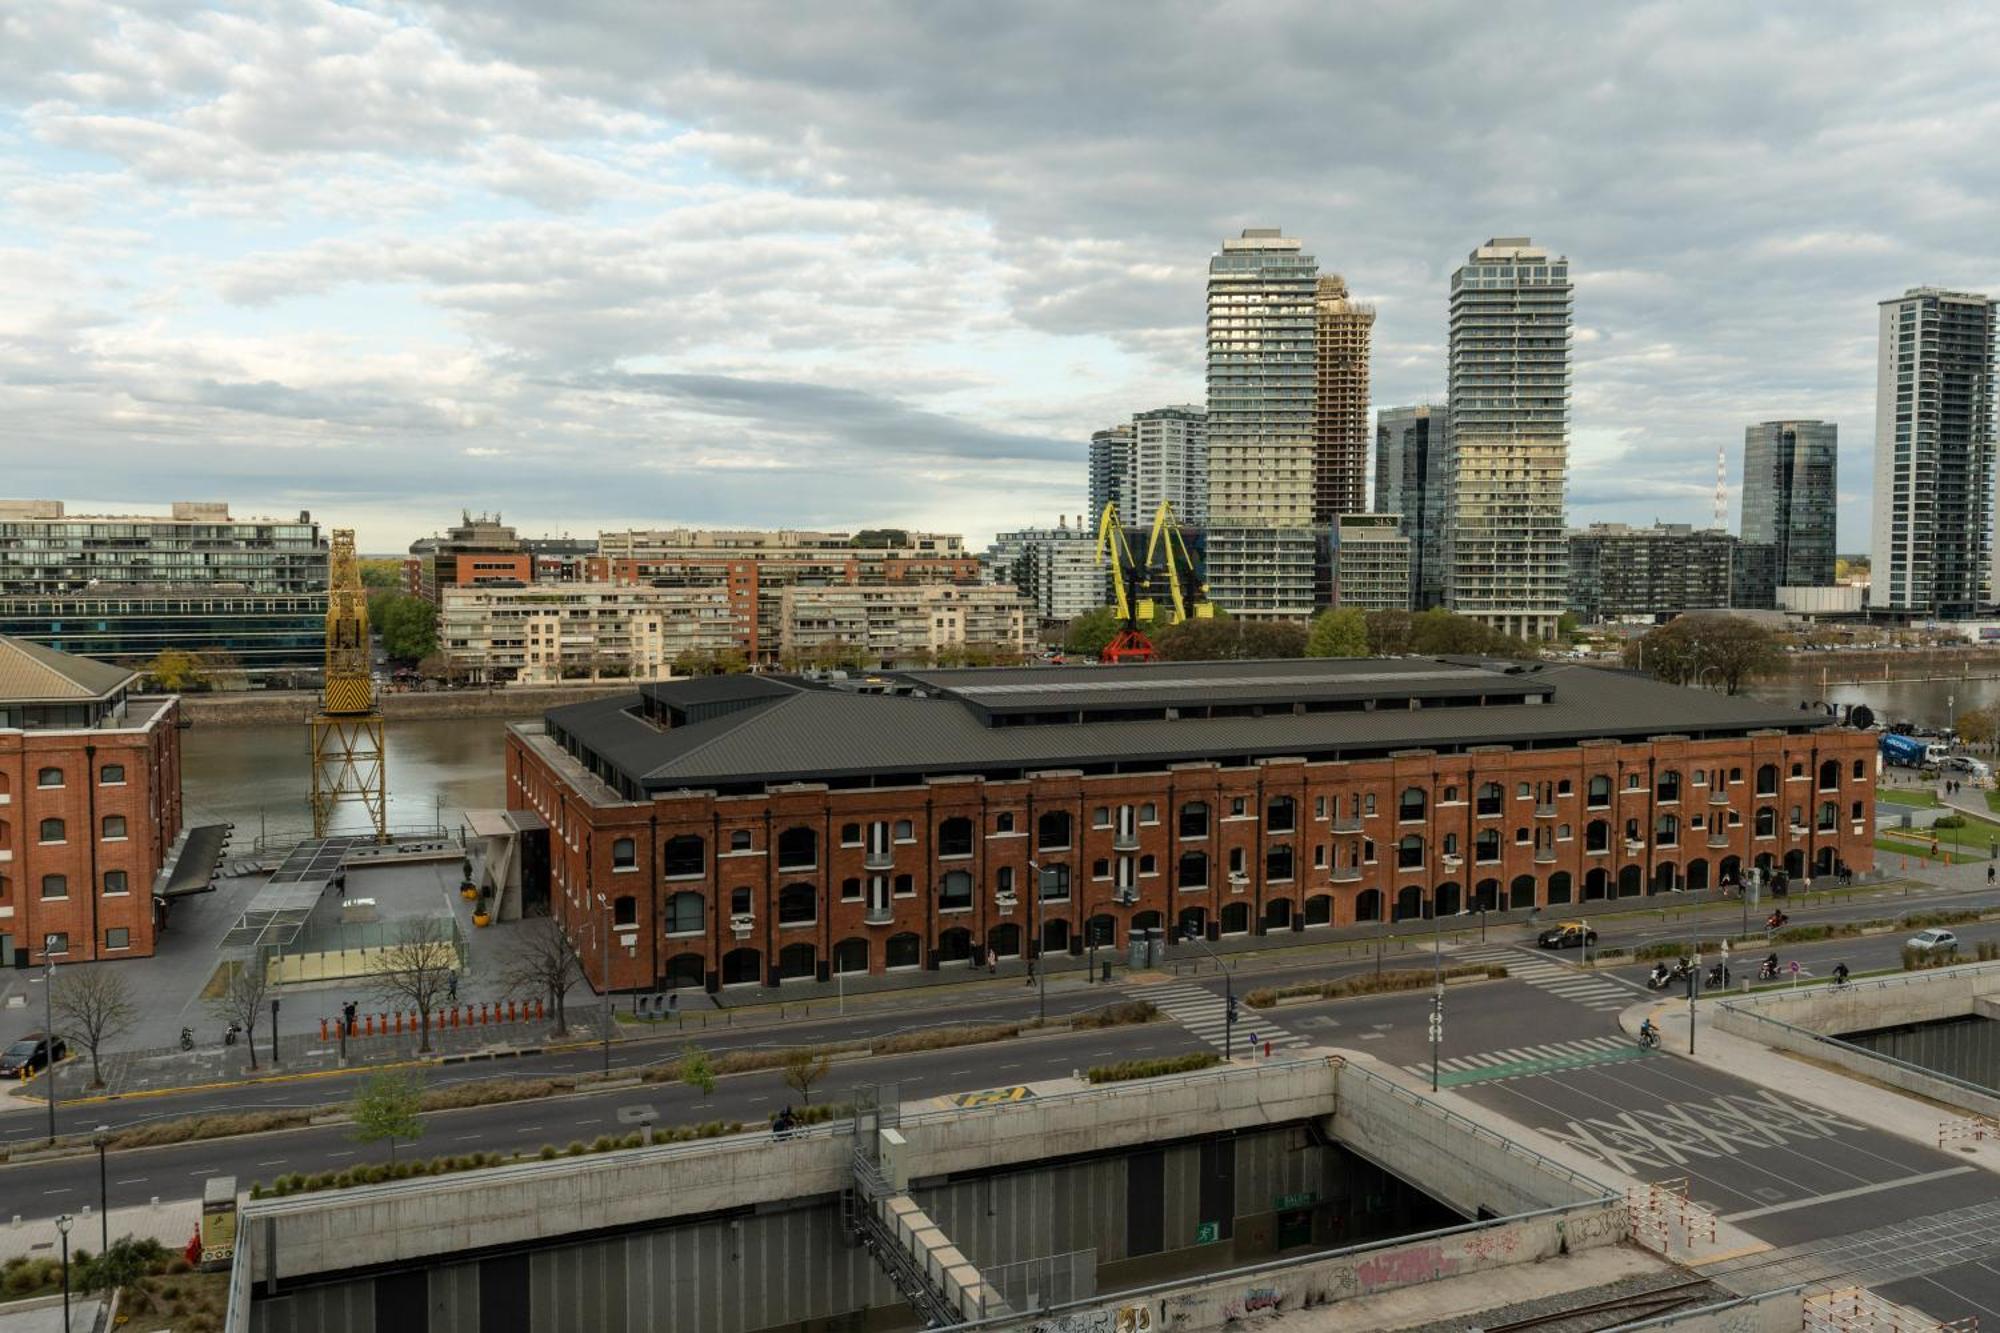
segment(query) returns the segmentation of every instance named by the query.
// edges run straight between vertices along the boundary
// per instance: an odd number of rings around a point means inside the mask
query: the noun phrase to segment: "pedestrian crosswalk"
[[[1538,1076],[1570,1069],[1648,1058],[1657,1051],[1642,1050],[1632,1038],[1606,1036],[1441,1058],[1437,1063],[1439,1087]],[[1405,1065],[1407,1071],[1428,1081],[1432,1072],[1430,1063]]]
[[[1223,997],[1187,981],[1135,986],[1128,993],[1151,1003],[1196,1036],[1220,1050],[1231,1044],[1226,1039],[1226,1004]],[[1253,1037],[1259,1050],[1267,1042],[1274,1052],[1298,1050],[1313,1043],[1290,1033],[1239,1002],[1239,1019],[1235,1026],[1233,1047],[1237,1053],[1247,1053]]]
[[[1616,982],[1557,963],[1540,954],[1523,949],[1499,945],[1485,945],[1459,951],[1454,956],[1457,961],[1480,963],[1498,963],[1507,967],[1510,976],[1546,992],[1602,1012],[1614,1012],[1624,1009],[1640,998],[1635,992]]]

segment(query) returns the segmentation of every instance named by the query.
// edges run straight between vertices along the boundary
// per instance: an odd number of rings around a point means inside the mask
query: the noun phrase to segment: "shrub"
[[[1379,973],[1363,973],[1325,982],[1311,982],[1253,990],[1243,997],[1244,1003],[1253,1008],[1269,1008],[1280,999],[1304,996],[1332,999],[1421,989],[1434,985],[1438,975],[1435,969],[1412,969]],[[1506,967],[1498,964],[1465,964],[1445,968],[1441,975],[1448,980],[1476,975],[1498,980],[1508,975]]]
[[[1959,829],[1968,826],[1965,816],[1957,814],[1946,814],[1938,817],[1934,820],[1932,827],[1946,829]]]
[[[1092,1029],[1151,1022],[1159,1016],[1158,1008],[1149,1001],[1136,1000],[1109,1005],[1074,1015],[1070,1020],[1071,1027],[1081,1029]]]
[[[1214,1052],[1197,1052],[1176,1056],[1129,1060],[1110,1065],[1091,1067],[1086,1073],[1087,1082],[1097,1084],[1155,1077],[1206,1069],[1221,1062],[1221,1056]]]
[[[540,1158],[545,1161],[554,1159],[558,1154],[557,1149],[552,1145],[543,1145],[539,1153]]]

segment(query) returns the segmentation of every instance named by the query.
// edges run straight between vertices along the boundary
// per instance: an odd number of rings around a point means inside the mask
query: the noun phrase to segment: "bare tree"
[[[799,1093],[803,1104],[810,1105],[810,1088],[825,1076],[830,1068],[830,1056],[824,1052],[816,1052],[810,1048],[800,1047],[787,1052],[783,1067],[783,1076],[785,1083]]]
[[[92,1088],[104,1088],[99,1065],[101,1046],[129,1029],[138,1012],[124,976],[103,965],[95,967],[63,969],[55,981],[50,1003],[61,1034],[87,1049],[92,1061]]]
[[[543,917],[522,922],[503,965],[503,982],[511,990],[546,996],[556,1021],[556,1031],[559,1035],[567,1031],[565,1002],[568,990],[582,978],[580,959],[572,943],[553,918]]]
[[[248,1050],[250,1069],[258,1068],[255,1035],[255,1028],[269,992],[269,977],[265,958],[261,952],[245,962],[229,964],[229,974],[222,993],[210,1002],[209,1008],[214,1017],[241,1025]]]
[[[417,1010],[420,1033],[419,1052],[430,1052],[429,1031],[431,1016],[450,989],[459,961],[456,945],[446,924],[439,918],[417,918],[404,923],[394,942],[384,948],[373,968],[374,989],[383,999],[392,1003],[407,1003]]]

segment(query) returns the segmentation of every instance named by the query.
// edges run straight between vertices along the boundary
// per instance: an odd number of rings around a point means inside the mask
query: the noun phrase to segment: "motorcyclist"
[[[1787,924],[1789,920],[1788,916],[1780,910],[1776,910],[1767,918],[1767,929],[1777,930]]]
[[[1764,960],[1760,972],[1760,976],[1768,978],[1777,976],[1779,968],[1779,955],[1774,951]]]
[[[1655,989],[1660,989],[1668,983],[1670,976],[1667,963],[1663,960],[1657,962],[1649,979],[1649,985]]]
[[[1842,962],[1836,964],[1833,970],[1833,982],[1835,986],[1843,986],[1847,984],[1850,973],[1846,963]]]

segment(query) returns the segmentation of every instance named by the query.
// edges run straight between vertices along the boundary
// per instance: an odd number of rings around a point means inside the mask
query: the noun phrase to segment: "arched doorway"
[[[1586,872],[1584,882],[1583,901],[1604,900],[1608,896],[1609,882],[1607,871],[1601,867],[1595,867]]]
[[[1742,879],[1741,859],[1734,855],[1723,857],[1718,867],[1718,883],[1723,886],[1740,886]]]
[[[1830,875],[1834,873],[1836,865],[1836,856],[1835,849],[1830,846],[1824,846],[1819,849],[1815,859],[1815,875]]]
[[[1131,929],[1135,930],[1148,929],[1160,929],[1162,922],[1162,917],[1159,911],[1151,909],[1135,913],[1131,920]]]
[[[1197,906],[1181,908],[1176,920],[1176,938],[1205,935],[1206,927],[1206,912],[1204,908]]]
[[[1474,910],[1497,911],[1500,905],[1498,899],[1501,884],[1494,878],[1484,878],[1477,882],[1473,892],[1472,905]]]
[[[1382,919],[1383,895],[1379,889],[1367,889],[1356,895],[1354,909],[1354,921],[1359,922],[1378,922]]]
[[[1643,891],[1644,883],[1643,871],[1637,864],[1631,864],[1620,869],[1618,881],[1618,897],[1638,896]]]
[[[999,957],[1019,957],[1021,950],[1021,928],[1017,925],[1009,923],[995,926],[988,933],[987,944],[990,952]]]
[[[1267,902],[1265,912],[1266,930],[1289,929],[1293,915],[1292,904],[1289,899],[1279,898]]]
[[[1042,940],[1044,953],[1052,953],[1065,951],[1069,948],[1071,931],[1068,920],[1055,919],[1043,922]]]
[[[1649,890],[1653,894],[1671,893],[1677,891],[1679,884],[1679,867],[1671,861],[1664,861],[1656,864]]]
[[[784,946],[779,953],[779,974],[781,980],[812,979],[816,974],[817,952],[814,946],[808,943],[799,942]]]
[[[918,967],[921,962],[921,942],[914,932],[903,932],[889,937],[885,947],[885,967],[891,970]]]
[[[1768,882],[1776,864],[1774,855],[1769,852],[1761,852],[1756,855],[1754,865],[1758,872],[1761,881]]]
[[[1248,905],[1240,902],[1234,902],[1224,905],[1219,915],[1221,935],[1243,934],[1248,932],[1250,919]]]
[[[1098,914],[1087,919],[1084,928],[1084,939],[1086,946],[1094,945],[1098,947],[1114,947],[1116,942],[1116,919],[1108,914]]]
[[[1689,891],[1704,891],[1710,887],[1709,873],[1711,869],[1706,858],[1694,858],[1687,864],[1684,887]]]
[[[1462,888],[1454,881],[1447,881],[1437,886],[1435,893],[1435,912],[1437,916],[1455,915],[1464,908],[1461,902]]]
[[[971,934],[969,928],[955,927],[941,932],[938,941],[937,957],[941,964],[961,964],[969,962],[971,955]]]
[[[1420,919],[1424,910],[1424,892],[1419,886],[1410,885],[1398,891],[1396,902],[1394,919],[1398,921]]]
[[[833,951],[833,970],[837,973],[866,973],[869,965],[869,943],[865,938],[849,937],[836,944]]]
[[[1565,905],[1571,902],[1572,894],[1572,877],[1568,871],[1556,871],[1550,875],[1547,887],[1547,902],[1550,906]]]
[[[1784,864],[1787,877],[1803,877],[1805,869],[1805,855],[1802,849],[1794,849],[1786,853]]]
[[[700,989],[705,982],[705,962],[701,955],[692,953],[681,953],[668,959],[661,983],[663,990]]]
[[[762,984],[762,956],[759,950],[748,948],[738,948],[725,954],[722,961],[722,984],[727,986]]]
[[[1532,874],[1523,874],[1514,877],[1510,884],[1508,908],[1512,910],[1521,910],[1530,909],[1536,906],[1536,881]]]
[[[1304,914],[1304,923],[1307,928],[1330,925],[1333,917],[1333,898],[1329,895],[1317,895],[1306,899]]]

